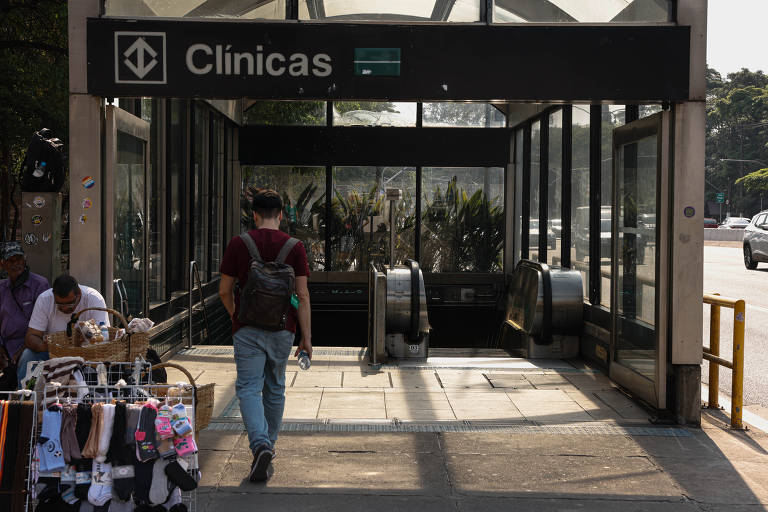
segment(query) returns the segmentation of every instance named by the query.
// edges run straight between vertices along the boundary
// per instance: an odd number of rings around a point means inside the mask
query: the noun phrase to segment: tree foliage
[[[2,229],[1,237],[6,240],[13,230],[11,220],[15,212],[13,196],[18,190],[18,174],[30,137],[34,131],[47,127],[66,143],[68,123],[68,57],[67,34],[67,2],[63,0],[0,0],[0,77],[0,138],[0,222]]]
[[[725,80],[716,70],[709,68],[707,72],[707,124],[706,175],[707,180],[706,201],[714,201],[717,193],[724,192],[730,203],[731,214],[750,216],[760,209],[760,193],[768,190],[768,179],[765,173],[756,169],[764,166],[760,162],[768,162],[768,76],[761,71],[753,72],[745,68],[735,73],[730,73]]]

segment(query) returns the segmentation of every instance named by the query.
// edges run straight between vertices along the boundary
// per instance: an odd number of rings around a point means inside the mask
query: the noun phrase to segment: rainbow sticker
[[[82,184],[85,189],[89,189],[93,187],[95,185],[95,181],[93,177],[88,176],[84,178],[83,177]]]

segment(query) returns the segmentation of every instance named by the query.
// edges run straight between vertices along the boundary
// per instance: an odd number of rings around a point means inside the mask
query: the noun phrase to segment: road
[[[744,406],[768,419],[768,264],[760,263],[757,270],[749,271],[744,267],[741,247],[730,247],[704,246],[704,293],[716,292],[726,296],[746,300],[745,355],[744,396]],[[722,308],[721,313],[721,356],[729,360],[732,358],[733,311]],[[721,367],[720,374],[720,391],[730,396],[731,382],[731,371]],[[709,320],[710,306],[704,305],[704,335],[705,345],[709,344]],[[702,368],[702,380],[708,382],[708,364]]]

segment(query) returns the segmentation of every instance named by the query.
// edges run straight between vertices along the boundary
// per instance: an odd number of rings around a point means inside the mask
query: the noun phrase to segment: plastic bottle
[[[303,350],[299,352],[298,358],[298,366],[303,370],[308,370],[311,365],[311,361],[307,352]]]
[[[104,343],[105,342],[109,341],[109,332],[104,322],[99,322],[99,326]]]

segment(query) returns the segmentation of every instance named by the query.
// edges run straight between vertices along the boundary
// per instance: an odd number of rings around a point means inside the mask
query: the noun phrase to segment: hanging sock
[[[112,487],[111,464],[99,462],[94,460],[92,471],[92,481],[90,489],[88,493],[88,501],[97,507],[105,505],[112,497]]]
[[[61,442],[65,460],[67,464],[75,464],[82,456],[75,430],[77,415],[77,407],[73,405],[69,405],[62,408]]]
[[[152,482],[149,495],[150,502],[154,505],[159,505],[165,503],[168,499],[170,492],[173,488],[172,484],[169,483],[165,470],[168,463],[167,459],[159,458],[154,462],[152,478]]]
[[[75,496],[76,474],[76,468],[73,466],[67,466],[66,470],[61,473],[61,497],[67,504],[71,505],[77,502],[79,499]]]
[[[104,404],[102,408],[102,416],[101,427],[99,433],[98,450],[98,454],[96,458],[97,462],[105,462],[109,448],[113,430],[115,411],[115,404]]]
[[[66,467],[60,440],[61,422],[61,410],[50,410],[46,409],[43,413],[43,422],[42,433],[39,442],[40,448],[39,452],[40,458],[40,471],[47,472],[58,471]]]
[[[157,416],[157,410],[155,406],[148,402],[141,410],[137,428],[135,432],[137,459],[142,462],[146,462],[157,458],[159,455],[157,447],[155,432],[155,420]]]

